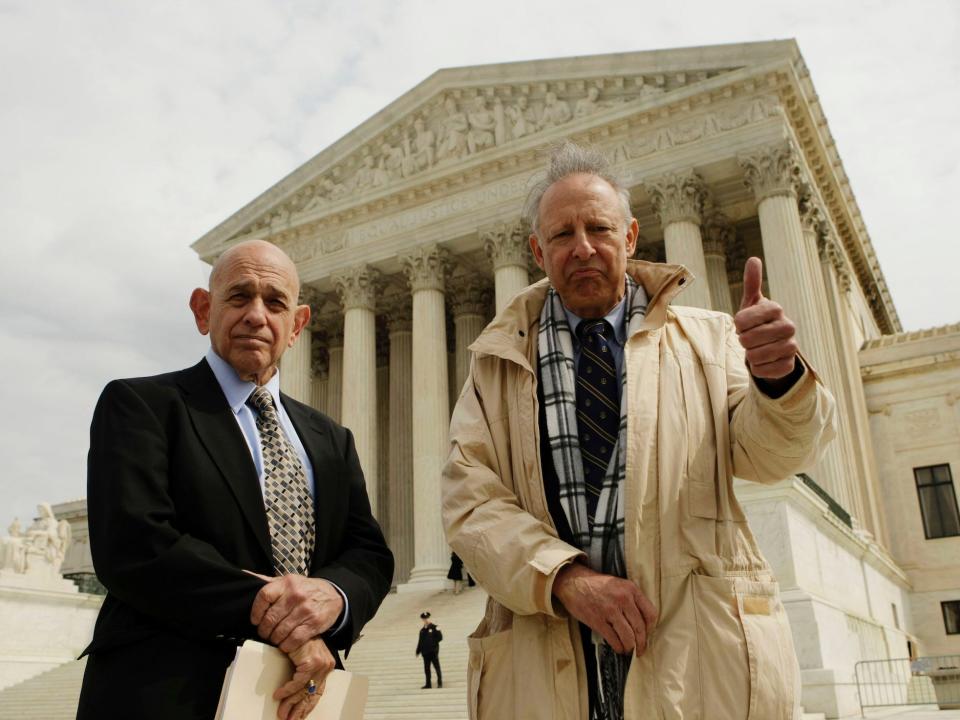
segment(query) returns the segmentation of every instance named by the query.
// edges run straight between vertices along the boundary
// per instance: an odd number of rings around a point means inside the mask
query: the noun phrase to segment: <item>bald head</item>
[[[196,288],[191,296],[190,303],[199,331],[204,335],[209,334],[214,351],[234,368],[241,378],[262,385],[273,376],[283,352],[292,346],[310,317],[309,306],[298,305],[299,283],[295,264],[278,246],[259,240],[251,240],[232,246],[217,259],[210,274],[209,289]]]
[[[209,278],[209,285],[210,289],[223,277],[226,270],[240,264],[253,262],[265,265],[271,264],[279,271],[289,276],[295,284],[295,294],[299,296],[299,280],[295,264],[283,250],[277,246],[264,240],[247,240],[232,246],[223,252],[214,263]]]

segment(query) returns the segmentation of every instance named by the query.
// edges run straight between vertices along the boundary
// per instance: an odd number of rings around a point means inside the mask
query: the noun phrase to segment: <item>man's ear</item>
[[[294,326],[288,343],[288,347],[292,347],[306,325],[309,321],[311,315],[311,311],[309,305],[300,305],[296,307],[294,314]]]
[[[198,330],[203,335],[209,334],[210,294],[208,290],[201,288],[195,288],[191,294],[189,302],[189,306],[193,313]]]
[[[539,268],[545,272],[543,260],[543,254],[536,234],[531,233],[529,237],[529,244],[535,261]]]
[[[631,218],[627,231],[626,242],[626,254],[627,258],[632,258],[636,251],[637,244],[639,233],[639,226],[636,218]]]

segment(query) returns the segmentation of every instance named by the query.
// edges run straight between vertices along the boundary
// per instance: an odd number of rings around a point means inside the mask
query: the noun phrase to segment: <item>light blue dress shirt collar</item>
[[[256,387],[255,383],[241,379],[233,367],[220,357],[211,346],[205,356],[229,404],[235,415],[242,411],[250,395]],[[276,407],[281,407],[280,392],[280,374],[279,368],[265,386],[273,398]]]
[[[621,300],[604,318],[613,328],[615,342],[611,343],[611,352],[617,372],[617,377],[622,383],[624,346],[626,341],[626,304],[627,294]],[[575,330],[583,320],[564,305],[563,309],[572,334],[575,372],[579,370],[579,363],[581,355],[581,345]]]

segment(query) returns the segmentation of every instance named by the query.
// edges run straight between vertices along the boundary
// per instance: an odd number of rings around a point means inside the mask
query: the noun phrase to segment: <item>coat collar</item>
[[[537,342],[530,341],[538,331],[540,314],[549,288],[549,278],[544,278],[518,294],[494,319],[468,348],[478,355],[491,355],[512,361],[532,372],[535,364]],[[649,262],[638,260],[628,260],[626,272],[644,288],[649,299],[646,316],[638,332],[662,327],[666,321],[670,302],[694,280],[694,276],[682,265]]]

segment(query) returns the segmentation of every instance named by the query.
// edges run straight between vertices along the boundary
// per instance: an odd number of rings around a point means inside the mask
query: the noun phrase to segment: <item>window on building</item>
[[[926,539],[932,539],[960,535],[960,515],[949,465],[943,464],[925,467],[914,468],[915,477]]]
[[[960,599],[953,601],[946,601],[941,603],[946,633],[949,635],[956,634],[960,634]]]

